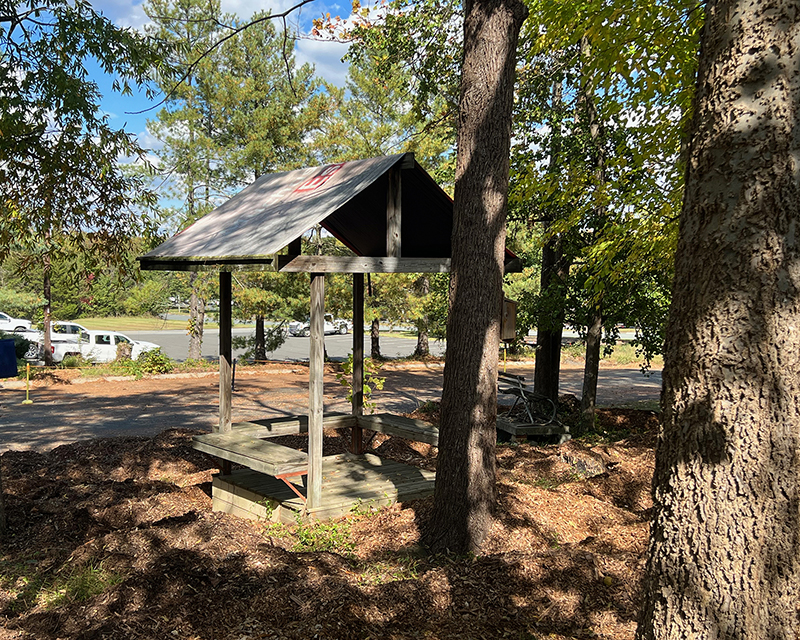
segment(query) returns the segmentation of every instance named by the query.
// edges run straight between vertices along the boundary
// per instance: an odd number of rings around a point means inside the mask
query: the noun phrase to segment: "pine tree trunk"
[[[423,540],[430,550],[462,553],[479,550],[489,528],[495,497],[496,387],[501,314],[510,139],[517,38],[528,9],[518,0],[468,1],[464,3],[464,51],[459,112],[450,294],[447,334],[448,348],[444,377],[437,477],[431,526]]]
[[[731,0],[708,2],[702,43],[677,259],[672,308],[668,324],[662,402],[663,432],[658,445],[654,481],[654,509],[643,607],[637,639],[687,638],[753,640],[797,638],[800,627],[797,611],[800,580],[800,310],[800,187],[798,183],[800,76],[797,65],[797,41],[800,19],[796,1],[772,0],[757,3]]]
[[[256,362],[263,362],[267,360],[265,339],[264,316],[257,315],[255,321],[255,335],[254,354]]]
[[[380,322],[377,318],[372,320],[370,329],[371,351],[371,358],[376,361],[382,359],[380,348]]]
[[[205,310],[205,305],[204,300],[198,295],[197,282],[197,274],[193,272],[190,277],[191,293],[189,305],[189,338],[188,358],[196,360],[201,358]]]

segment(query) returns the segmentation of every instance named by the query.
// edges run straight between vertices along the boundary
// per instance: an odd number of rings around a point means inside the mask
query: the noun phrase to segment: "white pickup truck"
[[[96,363],[106,363],[114,361],[117,357],[119,344],[131,344],[131,358],[136,359],[141,353],[160,348],[157,344],[151,342],[134,340],[118,332],[94,330],[85,330],[74,336],[53,336],[51,343],[53,362],[60,363],[66,356],[79,356]]]
[[[31,321],[23,319],[17,319],[12,317],[7,314],[0,312],[0,331],[13,332],[18,332],[29,331],[32,325]]]

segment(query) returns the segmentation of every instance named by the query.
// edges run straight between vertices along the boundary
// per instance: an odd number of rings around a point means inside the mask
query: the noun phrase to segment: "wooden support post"
[[[220,315],[219,332],[220,339],[219,356],[220,373],[219,378],[219,432],[227,432],[231,430],[232,392],[232,306],[232,295],[231,272],[221,270],[219,284],[220,294],[219,311]]]
[[[352,410],[354,415],[358,416],[363,414],[364,353],[364,274],[354,272],[353,277],[353,359],[352,382],[353,393],[352,402]],[[350,451],[355,454],[360,454],[364,453],[363,440],[363,431],[360,426],[351,427],[351,440]]]
[[[401,166],[395,166],[388,172],[387,205],[387,231],[386,248],[388,257],[399,257],[402,255],[401,250],[401,205],[402,199]]]
[[[307,508],[318,507],[321,501],[323,433],[323,417],[324,333],[324,274],[312,273],[311,278],[309,378],[309,426]]]

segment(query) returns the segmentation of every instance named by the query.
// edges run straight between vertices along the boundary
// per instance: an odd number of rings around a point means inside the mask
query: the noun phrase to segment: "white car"
[[[82,355],[93,362],[102,363],[113,362],[117,357],[119,344],[127,343],[131,345],[131,358],[135,360],[141,353],[161,348],[157,344],[150,342],[133,340],[121,333],[109,331],[95,331],[80,332],[80,350]]]
[[[326,335],[335,334],[345,335],[352,330],[352,323],[346,320],[334,319],[332,315],[326,314],[324,318],[324,332]],[[306,337],[310,335],[310,320],[303,321],[305,322],[295,321],[288,324],[288,333],[293,336],[302,336]]]
[[[31,321],[23,319],[17,319],[12,317],[7,314],[0,312],[0,331],[15,332],[31,331]]]

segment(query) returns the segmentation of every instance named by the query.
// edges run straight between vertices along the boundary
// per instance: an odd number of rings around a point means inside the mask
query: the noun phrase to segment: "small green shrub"
[[[201,359],[187,359],[173,366],[180,371],[193,371],[198,369],[205,370],[215,370],[219,368],[219,364],[215,362],[200,358]]]
[[[374,390],[381,390],[384,388],[385,378],[378,375],[383,364],[374,361],[370,358],[364,358],[364,367],[363,402],[364,409],[373,413],[377,405],[371,399]],[[336,379],[340,384],[348,389],[347,399],[352,402],[353,394],[352,376],[353,366],[353,353],[348,355],[348,360],[342,363],[341,370],[336,375]]]
[[[582,359],[585,357],[586,349],[584,342],[576,342],[571,344],[563,346],[562,349],[562,355],[566,355],[574,359]]]
[[[66,355],[62,360],[60,365],[64,368],[79,368],[85,364],[85,362],[81,356],[73,355]]]
[[[142,352],[137,358],[136,362],[139,367],[142,374],[147,375],[163,374],[172,372],[174,368],[174,363],[159,347],[158,349]]]

